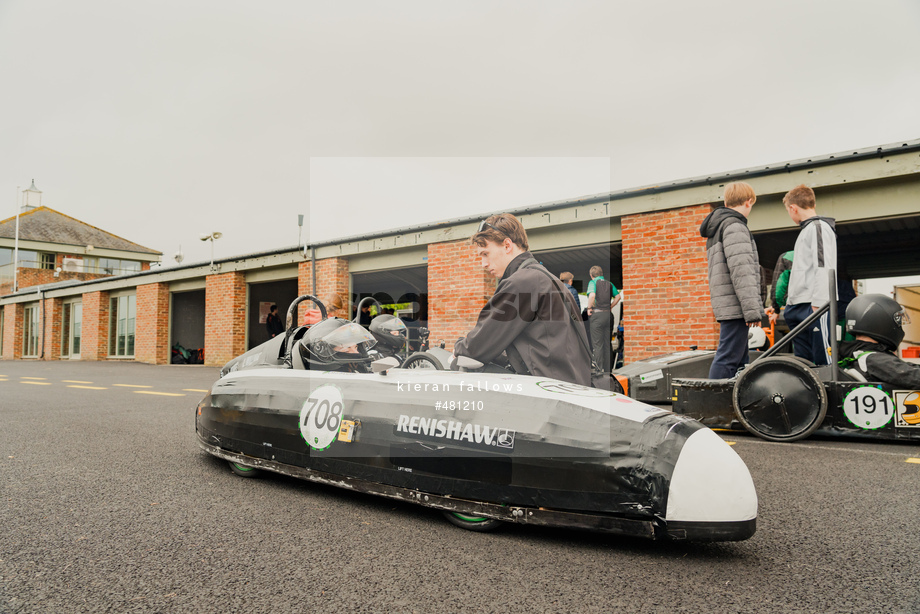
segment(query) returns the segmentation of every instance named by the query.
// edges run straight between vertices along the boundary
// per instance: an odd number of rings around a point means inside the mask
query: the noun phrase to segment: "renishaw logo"
[[[395,433],[405,433],[424,436],[436,439],[448,439],[460,442],[466,442],[473,445],[508,450],[513,449],[516,431],[476,424],[465,424],[461,422],[446,419],[424,418],[417,416],[400,415],[395,429]]]

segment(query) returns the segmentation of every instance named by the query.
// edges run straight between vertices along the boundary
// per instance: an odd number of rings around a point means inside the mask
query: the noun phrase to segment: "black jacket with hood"
[[[556,283],[558,281],[539,264],[521,267],[533,255],[525,251],[510,262],[498,284],[494,294],[480,312],[476,326],[466,337],[455,344],[454,354],[468,356],[486,364],[494,361],[504,352],[515,371],[543,377],[548,377],[585,386],[591,386],[591,359],[586,349],[587,341],[585,330],[580,320],[573,322],[571,314],[580,312],[570,292]]]

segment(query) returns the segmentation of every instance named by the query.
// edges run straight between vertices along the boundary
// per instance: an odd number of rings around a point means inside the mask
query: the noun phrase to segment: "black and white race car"
[[[570,527],[664,540],[734,541],[747,539],[755,532],[758,502],[754,485],[745,463],[718,435],[695,420],[610,392],[539,377],[465,371],[400,368],[394,359],[375,360],[368,352],[375,339],[357,324],[328,318],[308,330],[296,327],[231,361],[196,410],[196,429],[200,446],[208,453],[228,461],[232,470],[243,477],[269,471],[423,505],[443,511],[451,522],[471,530],[488,530],[504,522]]]

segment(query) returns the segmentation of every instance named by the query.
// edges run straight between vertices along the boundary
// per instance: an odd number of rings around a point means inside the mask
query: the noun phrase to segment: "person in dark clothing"
[[[580,302],[579,295],[577,289],[573,286],[574,275],[570,272],[567,271],[560,274],[560,280],[565,284],[567,288],[573,296],[575,300],[576,304],[580,306]]]
[[[619,301],[619,292],[613,284],[605,280],[603,276],[603,269],[599,266],[594,266],[590,269],[591,281],[588,287],[588,306],[587,311],[589,319],[593,357],[594,362],[606,373],[610,373],[611,357],[612,320],[610,311]]]
[[[727,184],[724,191],[724,206],[715,208],[701,224],[700,233],[706,240],[710,295],[713,313],[720,326],[720,338],[709,374],[712,379],[731,379],[746,361],[748,353],[748,327],[760,326],[765,316],[761,291],[761,272],[756,244],[747,226],[747,219],[756,200],[756,195],[750,185],[742,182]]]
[[[272,338],[284,332],[284,326],[277,312],[277,305],[273,304],[270,308],[270,312],[267,317],[266,322],[268,333]]]
[[[790,250],[780,255],[775,265],[772,279],[770,295],[770,303],[775,312],[779,313],[782,308],[786,305],[788,286],[794,256],[794,252]]]
[[[857,297],[851,301],[846,311],[847,331],[855,336],[855,341],[842,342],[839,347],[839,365],[848,374],[859,380],[883,382],[895,387],[916,390],[920,390],[920,365],[909,364],[897,357],[894,353],[904,337],[902,325],[910,322],[906,312],[896,301],[884,295],[868,294]],[[917,417],[920,424],[920,413]]]
[[[570,272],[563,272],[560,276],[560,280],[565,284],[567,289],[571,292],[576,303],[580,309],[581,303],[577,289],[573,286],[574,275]],[[587,308],[586,308],[580,312],[580,318],[585,329],[586,336],[589,343],[589,350],[593,357],[593,351],[591,348],[589,317],[587,313]]]
[[[548,377],[585,386],[591,386],[591,361],[583,328],[573,317],[578,311],[578,305],[560,281],[535,260],[530,252],[526,232],[519,220],[509,213],[489,216],[470,239],[476,246],[483,268],[499,280],[494,294],[480,312],[476,325],[470,333],[454,345],[454,356],[467,356],[486,364],[500,360],[502,354],[516,373]]]

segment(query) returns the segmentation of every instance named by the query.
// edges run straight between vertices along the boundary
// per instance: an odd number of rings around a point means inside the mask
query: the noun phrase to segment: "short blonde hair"
[[[724,191],[723,200],[726,207],[738,207],[753,199],[756,203],[756,195],[753,189],[749,184],[742,182],[734,182],[725,186]]]
[[[566,282],[574,279],[574,275],[570,272],[567,271],[560,274],[560,280]]]
[[[784,205],[793,204],[803,209],[814,209],[816,205],[816,200],[814,192],[810,187],[801,184],[791,190],[784,196],[783,201]]]

